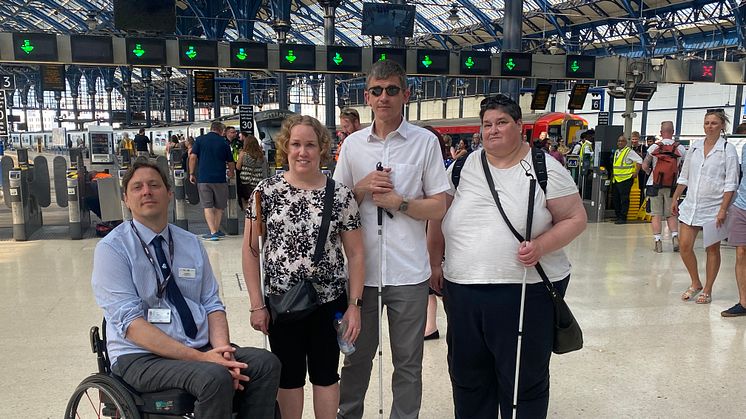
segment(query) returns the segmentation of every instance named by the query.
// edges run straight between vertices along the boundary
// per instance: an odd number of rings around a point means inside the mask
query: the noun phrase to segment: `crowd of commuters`
[[[554,333],[554,304],[535,267],[540,260],[547,277],[564,296],[572,271],[564,248],[584,231],[587,219],[577,185],[564,165],[568,152],[583,157],[593,152],[594,132],[585,130],[570,147],[542,132],[532,144],[553,158],[544,159],[547,182],[540,188],[529,187],[538,175],[535,151],[523,138],[521,106],[507,96],[486,97],[480,105],[480,132],[453,145],[451,138],[430,127],[421,128],[406,121],[401,112],[410,95],[403,68],[389,60],[374,63],[366,80],[365,99],[375,118],[363,129],[357,110],[342,109],[336,156],[329,131],[314,117],[295,115],[285,119],[276,140],[278,157],[288,169],[271,177],[262,147],[254,136],[213,121],[209,132],[193,140],[173,138],[167,147],[184,149],[190,182],[196,183],[210,232],[201,238],[217,241],[228,194],[226,177],[238,175],[238,199],[246,214],[242,255],[243,271],[248,291],[251,327],[268,336],[272,351],[231,346],[224,306],[204,246],[192,235],[167,222],[171,187],[167,175],[153,163],[135,161],[123,180],[124,200],[133,215],[96,246],[92,281],[95,295],[106,316],[108,345],[114,372],[139,392],[181,387],[196,396],[195,417],[229,417],[235,406],[239,417],[274,418],[276,399],[282,418],[297,419],[303,417],[306,376],[310,381],[315,418],[365,418],[364,406],[374,360],[381,342],[382,313],[385,308],[393,368],[390,418],[418,418],[422,400],[422,365],[424,341],[440,337],[436,319],[437,296],[442,294],[449,325],[446,339],[455,418],[511,417],[513,390],[518,376],[518,416],[542,418],[548,415],[549,371]],[[730,229],[729,243],[736,247],[737,304],[721,313],[725,318],[746,315],[746,181],[739,182],[739,162],[735,147],[724,137],[729,121],[722,110],[712,109],[704,117],[704,139],[693,141],[688,150],[675,139],[672,121],[661,122],[660,139],[649,135],[643,143],[639,131],[620,136],[612,156],[611,184],[617,225],[626,223],[630,189],[638,183],[652,215],[653,252],[663,252],[663,224],[668,226],[673,252],[678,251],[692,282],[680,299],[708,305],[720,266],[720,241],[706,246],[705,283],[700,280],[693,242],[702,228]],[[311,288],[316,305],[303,315],[284,321],[273,305],[305,284]],[[516,376],[518,326],[523,282],[526,281],[522,361]],[[133,139],[123,138],[121,148],[144,154],[152,144],[142,131]],[[356,346],[340,367],[336,318],[345,323],[342,339]],[[320,168],[331,159],[337,160],[333,177],[324,176]],[[526,240],[514,240],[513,228],[522,235],[530,223],[534,226]]]

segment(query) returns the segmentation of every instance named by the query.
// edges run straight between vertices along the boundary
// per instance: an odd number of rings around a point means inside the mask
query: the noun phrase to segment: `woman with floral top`
[[[319,121],[309,116],[293,115],[285,120],[277,139],[278,153],[290,170],[259,182],[256,189],[259,193],[262,220],[266,223],[264,254],[265,266],[265,289],[261,290],[259,269],[258,240],[259,224],[256,218],[256,194],[252,195],[247,211],[243,251],[243,270],[249,292],[252,327],[268,335],[273,352],[283,364],[278,400],[283,418],[301,419],[303,410],[305,377],[307,372],[313,387],[314,410],[316,418],[336,418],[339,401],[338,367],[339,351],[333,320],[337,312],[343,313],[348,326],[343,338],[353,343],[361,328],[360,309],[354,301],[362,297],[364,277],[363,247],[360,216],[352,191],[340,183],[334,184],[334,201],[328,235],[321,260],[315,266],[312,261],[321,224],[327,178],[320,170],[322,162],[329,159],[331,138],[328,132]],[[272,321],[262,295],[283,295],[295,285],[312,277],[316,280],[313,284],[318,294],[320,306],[310,315],[300,320],[280,323]],[[350,268],[345,267],[345,254]]]

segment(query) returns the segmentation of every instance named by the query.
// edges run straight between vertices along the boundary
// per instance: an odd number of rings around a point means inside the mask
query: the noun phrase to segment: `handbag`
[[[537,262],[535,267],[553,302],[554,308],[554,330],[553,353],[562,354],[578,350],[583,347],[583,336],[581,328],[563,297],[549,280],[541,264]],[[524,237],[514,228],[501,205],[487,161],[486,152],[482,152],[481,161],[485,176],[494,200],[503,219],[510,230],[520,243],[525,241]],[[533,216],[534,198],[536,186],[536,180],[527,170],[525,174],[531,178],[530,183],[527,224],[527,236],[530,232]]]
[[[277,295],[269,295],[266,300],[270,310],[271,318],[274,323],[287,323],[303,319],[316,310],[320,306],[318,295],[313,283],[318,281],[314,278],[306,278],[295,285],[285,293]],[[334,198],[334,181],[327,176],[321,224],[316,242],[315,251],[312,261],[312,266],[315,270],[323,255],[324,248],[327,238]]]

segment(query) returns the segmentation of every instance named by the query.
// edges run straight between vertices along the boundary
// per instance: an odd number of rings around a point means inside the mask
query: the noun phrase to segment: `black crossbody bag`
[[[285,293],[277,295],[269,295],[267,300],[273,323],[285,323],[300,320],[306,317],[316,310],[320,306],[318,295],[313,283],[318,282],[317,278],[312,277],[302,280]],[[334,199],[334,181],[327,176],[322,214],[322,221],[316,242],[315,251],[312,261],[312,267],[316,270],[318,264],[322,258],[329,228]]]
[[[578,350],[583,347],[583,335],[580,327],[566,302],[548,278],[541,265],[537,262],[535,267],[552,299],[555,313],[554,320],[554,332],[553,353],[562,354]],[[481,161],[485,176],[494,200],[503,219],[510,230],[521,244],[525,241],[524,237],[516,230],[508,218],[501,205],[487,161],[486,152],[482,151]],[[527,225],[527,232],[530,232],[533,218],[534,198],[536,187],[536,179],[527,172],[527,176],[531,177],[530,184]]]

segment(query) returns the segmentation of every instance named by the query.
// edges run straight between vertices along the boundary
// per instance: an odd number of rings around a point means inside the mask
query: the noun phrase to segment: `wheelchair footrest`
[[[182,390],[174,389],[165,391],[153,393],[143,393],[139,395],[143,402],[141,409],[142,413],[178,415],[183,415],[192,412],[194,407],[195,399],[192,395]]]

